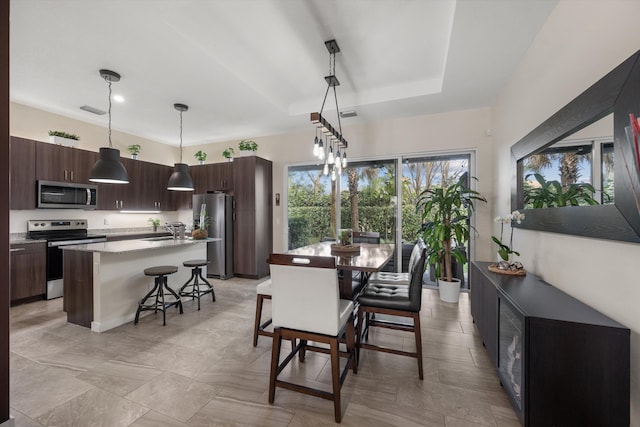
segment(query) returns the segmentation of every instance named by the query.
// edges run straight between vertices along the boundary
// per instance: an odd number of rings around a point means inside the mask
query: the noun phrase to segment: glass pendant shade
[[[342,168],[346,168],[347,166],[347,157],[346,152],[347,151],[343,152],[342,163]]]
[[[332,181],[336,181],[337,176],[336,174],[336,170],[334,169],[332,169],[331,174],[331,179]]]
[[[168,182],[167,189],[174,191],[194,191],[193,181],[188,171],[188,165],[184,163],[176,163],[174,166],[174,171],[171,175]]]
[[[117,149],[106,147],[101,147],[99,150],[99,158],[92,168],[90,174],[90,182],[117,184],[125,184],[129,183],[128,174],[120,159],[120,151]]]
[[[319,140],[317,136],[316,136],[314,141],[313,154],[316,158],[319,154]]]
[[[331,145],[329,149],[328,159],[328,163],[329,163],[333,164],[335,159],[334,158],[333,149]]]
[[[323,175],[327,176],[329,172],[329,168],[327,163],[325,163],[323,169]]]

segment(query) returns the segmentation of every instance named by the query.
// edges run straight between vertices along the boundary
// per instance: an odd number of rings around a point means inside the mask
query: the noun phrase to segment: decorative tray
[[[496,264],[490,264],[488,267],[489,271],[500,274],[518,276],[522,276],[526,275],[526,270],[522,269],[499,269]]]
[[[360,254],[360,245],[356,244],[349,245],[331,244],[331,250],[332,254],[345,255],[350,255],[355,256]]]

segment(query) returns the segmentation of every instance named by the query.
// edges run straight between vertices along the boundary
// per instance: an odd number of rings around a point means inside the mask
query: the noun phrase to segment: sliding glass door
[[[402,228],[402,239],[406,242],[414,242],[421,233],[423,225],[423,219],[420,212],[416,212],[416,203],[421,193],[428,189],[452,183],[465,178],[468,186],[473,184],[469,182],[470,168],[470,154],[458,154],[403,158],[402,171]],[[468,288],[467,271],[468,264],[461,266],[457,266],[457,270],[454,274],[461,279],[463,288]],[[424,283],[431,286],[436,286],[433,268],[424,276]],[[465,247],[468,256],[470,252],[470,242],[458,242]]]
[[[340,228],[350,228],[356,231],[379,232],[381,242],[396,244],[396,255],[387,269],[394,271],[407,271],[411,250],[421,232],[422,219],[415,207],[418,196],[427,189],[471,176],[471,153],[452,154],[412,156],[350,162],[337,179],[333,182],[330,175],[322,175],[322,165],[289,166],[288,174],[288,248],[292,249],[335,237],[336,230]],[[468,287],[466,277],[467,265],[458,267],[458,273],[463,281],[463,287]],[[463,242],[468,254],[470,242]],[[428,285],[430,278],[428,273],[425,278]]]

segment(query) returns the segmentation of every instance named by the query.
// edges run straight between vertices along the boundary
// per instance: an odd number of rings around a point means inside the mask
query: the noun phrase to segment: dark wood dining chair
[[[271,270],[272,292],[272,319],[274,327],[269,390],[269,403],[274,403],[276,386],[333,401],[335,422],[340,422],[342,417],[341,404],[341,388],[350,367],[357,374],[354,322],[354,306],[352,301],[340,299],[335,257],[304,256],[287,254],[271,254],[268,260]],[[278,376],[287,365],[293,361],[298,353],[300,363],[304,361],[307,350],[331,354],[332,391],[317,389],[279,379]],[[281,363],[280,354],[283,339],[299,340],[297,344]],[[340,357],[348,358],[344,370],[340,371]],[[342,336],[346,343],[346,351],[341,351],[339,346]],[[313,346],[308,342],[328,344],[329,348]]]
[[[414,246],[410,256],[407,272],[386,272],[384,271],[371,273],[367,283],[377,283],[393,285],[399,285],[408,286],[410,282],[411,272],[416,263],[419,259],[421,254],[421,249],[425,247],[424,241],[420,237]]]
[[[419,241],[420,247],[420,256],[410,272],[411,276],[409,286],[368,283],[359,298],[357,343],[358,351],[366,349],[417,358],[418,363],[419,379],[423,379],[422,347],[420,321],[420,313],[422,297],[422,280],[426,256],[426,249],[423,243]],[[415,338],[416,351],[414,352],[379,346],[369,341],[369,330],[372,326],[412,332]],[[389,320],[388,316],[396,316],[413,319],[413,325]],[[373,316],[377,314],[387,316]]]
[[[364,231],[353,231],[353,243],[367,243],[380,244],[381,240],[380,233],[378,232]]]
[[[352,237],[354,244],[361,243],[365,243],[380,244],[381,240],[379,232],[365,231],[353,231]],[[368,276],[359,271],[355,271],[351,273],[352,275],[352,294],[355,301],[364,288],[368,280]],[[348,275],[348,272],[344,273]]]

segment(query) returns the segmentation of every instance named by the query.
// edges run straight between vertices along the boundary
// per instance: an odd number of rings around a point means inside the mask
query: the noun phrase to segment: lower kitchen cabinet
[[[630,330],[624,326],[549,284],[530,272],[525,276],[507,276],[488,271],[489,262],[472,262],[470,272],[471,296],[471,312],[481,338],[497,371],[499,379],[523,426],[628,426],[630,421]]]
[[[12,303],[30,299],[43,298],[46,296],[46,243],[42,242],[35,243],[15,244],[10,245],[10,270],[11,274],[10,285],[10,298]]]

